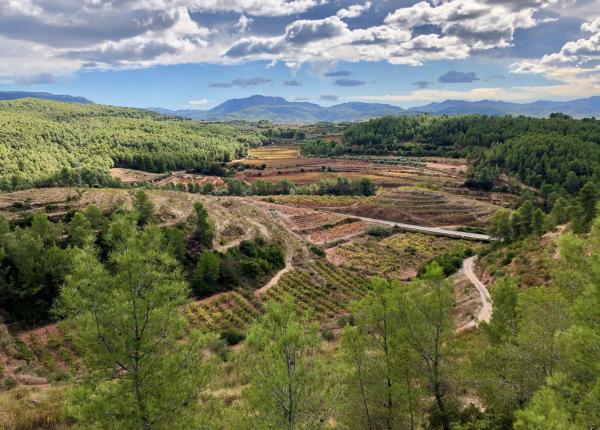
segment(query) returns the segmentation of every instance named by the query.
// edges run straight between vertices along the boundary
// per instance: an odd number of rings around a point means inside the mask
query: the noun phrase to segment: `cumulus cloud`
[[[333,84],[339,86],[344,87],[354,87],[366,85],[365,81],[358,80],[345,78],[339,78],[341,79],[336,79]]]
[[[468,72],[450,71],[438,77],[438,81],[442,83],[470,83],[479,80],[475,72]]]
[[[428,25],[438,27],[443,35],[456,37],[464,43],[468,43],[471,48],[477,50],[508,47],[512,44],[514,33],[517,29],[530,28],[538,23],[534,17],[536,9],[532,7],[526,8],[515,8],[511,7],[515,2],[504,1],[484,2],[477,0],[447,0],[449,1],[431,3],[424,1],[417,3],[412,6],[398,9],[386,17],[385,21],[388,25],[412,28]]]
[[[392,7],[396,2],[355,1],[332,16],[319,16],[317,6],[333,2],[326,0],[86,0],[79,2],[64,0],[0,0],[0,82],[29,79],[44,73],[57,76],[85,68],[125,68],[188,63],[237,63],[245,61],[266,60],[273,64],[280,61],[295,69],[304,63],[323,62],[331,64],[341,61],[386,61],[392,64],[420,65],[427,61],[461,59],[469,57],[474,51],[512,46],[516,30],[534,27],[549,17],[537,13],[544,8],[553,11],[575,0],[415,0],[414,4],[403,7]],[[574,41],[559,54],[570,58],[594,53],[594,36],[600,24],[595,21],[584,24],[583,30],[593,35],[580,41]],[[389,12],[383,21],[365,26],[357,19],[351,27],[343,20],[358,18],[376,4],[381,10]],[[260,17],[284,17],[290,17],[271,21],[287,23],[279,32],[270,28],[266,31],[256,32],[253,23]],[[205,13],[218,13],[227,23],[210,25],[203,17]],[[293,19],[297,16],[313,19]]]
[[[284,87],[285,86],[295,87],[299,87],[303,85],[302,84],[300,81],[296,80],[287,80],[283,82]]]
[[[249,25],[253,23],[255,21],[251,18],[246,17],[248,16],[243,15],[242,14],[238,20],[238,21],[234,27],[236,29],[241,33],[245,33],[249,26]]]
[[[544,75],[546,78],[563,82],[575,92],[584,89],[588,95],[600,92],[600,18],[582,24],[581,28],[583,32],[587,33],[587,37],[568,42],[557,52],[545,55],[541,59],[525,60],[511,65],[511,72],[516,73],[531,73]]]
[[[372,1],[367,1],[366,3],[353,5],[347,8],[341,9],[337,12],[336,16],[343,19],[348,18],[357,18],[370,9],[372,5]]]
[[[271,79],[261,77],[249,78],[251,79],[240,78],[227,82],[218,82],[209,84],[210,87],[217,88],[230,88],[236,86],[242,88],[249,88],[258,86],[270,83]]]
[[[339,97],[336,95],[328,94],[324,94],[320,96],[320,100],[332,102],[339,101]]]

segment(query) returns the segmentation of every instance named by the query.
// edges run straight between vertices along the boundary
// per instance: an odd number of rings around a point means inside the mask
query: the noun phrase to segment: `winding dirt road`
[[[474,272],[473,267],[477,259],[477,255],[464,260],[462,270],[465,275],[478,291],[482,305],[482,306],[476,318],[470,321],[466,324],[460,327],[455,330],[456,333],[461,333],[477,327],[481,321],[489,322],[492,315],[492,300],[486,285],[478,278]]]

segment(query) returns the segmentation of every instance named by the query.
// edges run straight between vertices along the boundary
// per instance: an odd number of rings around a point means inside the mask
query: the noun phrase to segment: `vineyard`
[[[260,313],[258,309],[239,293],[234,291],[231,291],[226,293],[220,294],[209,299],[193,303],[184,309],[184,314],[192,326],[201,329],[211,331],[217,331],[234,328],[242,330],[248,327],[257,317]]]
[[[318,244],[326,244],[351,237],[357,236],[366,232],[367,229],[370,224],[363,221],[355,221],[353,222],[346,222],[326,228],[317,230],[309,235],[308,238],[311,242]],[[353,221],[351,218],[349,221]]]
[[[346,310],[349,303],[360,298],[369,291],[370,285],[368,280],[364,277],[341,268],[337,268],[323,262],[315,262],[302,269],[297,268],[285,274],[275,286],[269,290],[262,296],[262,300],[266,302],[273,300],[280,301],[287,293],[295,299],[297,305],[301,310],[311,312],[319,319],[329,319],[341,314]]]
[[[472,245],[455,239],[431,236],[418,233],[400,233],[380,241],[370,237],[357,241],[339,246],[328,251],[328,260],[337,265],[361,270],[370,275],[376,275],[392,279],[408,279],[415,276],[419,267],[435,256],[451,250],[453,247]]]

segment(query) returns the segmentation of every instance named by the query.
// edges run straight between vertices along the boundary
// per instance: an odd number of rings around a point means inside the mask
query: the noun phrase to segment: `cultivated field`
[[[327,258],[329,262],[338,266],[344,267],[370,275],[383,277],[391,279],[400,279],[407,280],[415,276],[419,267],[434,257],[448,251],[457,246],[473,246],[473,244],[454,239],[432,236],[419,233],[399,233],[381,240],[368,236],[361,239],[332,248],[327,250]]]

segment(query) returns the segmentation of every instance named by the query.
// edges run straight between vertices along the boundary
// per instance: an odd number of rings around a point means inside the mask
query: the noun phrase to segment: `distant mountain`
[[[243,99],[231,99],[210,110],[179,110],[175,111],[159,108],[148,109],[156,112],[199,120],[215,121],[244,120],[248,121],[269,120],[276,123],[311,123],[323,121],[336,122],[354,122],[391,115],[414,115],[426,113],[434,115],[458,115],[473,114],[498,115],[522,115],[534,117],[547,117],[552,113],[559,112],[579,118],[584,117],[600,117],[600,96],[563,102],[549,101],[538,101],[530,103],[517,103],[489,100],[474,101],[452,100],[406,109],[386,104],[353,102],[324,107],[314,103],[304,102],[290,102],[283,98],[256,95]]]
[[[357,121],[389,115],[400,115],[405,114],[405,110],[399,107],[383,104],[357,103],[345,103],[328,107],[324,107],[317,104],[306,102],[290,102],[283,98],[257,95],[242,99],[231,99],[210,110],[179,110],[175,111],[159,108],[150,108],[148,109],[160,113],[184,117],[199,120],[217,121],[238,120],[254,121],[263,120],[269,120],[276,123],[311,123],[323,121],[336,122],[348,122]]]
[[[475,114],[498,115],[522,115],[534,117],[546,117],[553,113],[559,112],[568,115],[579,118],[586,117],[600,117],[600,96],[596,96],[588,98],[569,101],[548,101],[542,100],[529,103],[514,103],[499,101],[487,100],[475,101],[471,102],[462,100],[449,100],[439,103],[433,103],[423,106],[411,108],[410,111],[415,112],[428,113],[438,115],[452,115]]]
[[[93,102],[83,97],[72,96],[68,95],[57,95],[49,93],[43,92],[33,92],[11,91],[0,91],[0,100],[14,100],[18,99],[27,98],[43,99],[63,102],[85,104],[92,104]]]

